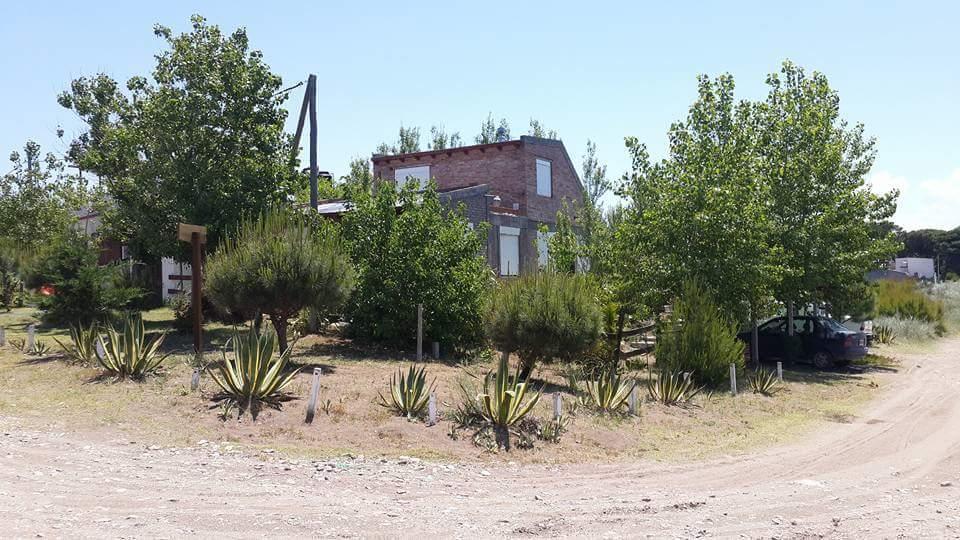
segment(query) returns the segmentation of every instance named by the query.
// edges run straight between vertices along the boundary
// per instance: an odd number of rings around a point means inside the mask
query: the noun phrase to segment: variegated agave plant
[[[428,386],[425,367],[418,367],[412,363],[405,376],[401,368],[391,377],[389,399],[380,392],[379,396],[380,404],[409,419],[422,416],[429,402],[429,396],[435,385],[435,381]]]
[[[509,431],[512,426],[524,418],[533,408],[541,397],[542,391],[533,392],[526,400],[530,383],[521,380],[519,364],[512,376],[510,372],[507,355],[503,353],[496,372],[489,372],[484,381],[484,392],[479,397],[483,418],[490,423],[494,429],[497,445],[506,450],[510,449]]]
[[[98,362],[107,374],[122,379],[128,378],[136,380],[141,380],[146,376],[156,371],[169,354],[161,354],[160,349],[165,336],[161,334],[150,338],[146,334],[142,318],[139,314],[126,316],[121,332],[111,325],[106,327],[106,339],[101,335],[96,336],[104,351],[103,357],[97,357]]]
[[[214,368],[209,369],[212,378],[223,391],[222,397],[234,401],[238,406],[247,410],[255,417],[262,402],[277,407],[286,395],[284,391],[297,375],[299,370],[287,372],[286,368],[289,362],[291,347],[276,356],[274,354],[278,348],[276,335],[272,333],[259,334],[252,327],[247,333],[236,332],[229,342],[233,347],[233,357],[227,355],[225,347],[222,353],[222,362]]]

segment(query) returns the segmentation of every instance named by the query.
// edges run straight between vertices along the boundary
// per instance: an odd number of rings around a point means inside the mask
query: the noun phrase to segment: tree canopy
[[[155,56],[157,62],[150,76],[134,76],[127,81],[125,90],[107,74],[78,78],[57,99],[62,106],[72,110],[87,124],[87,130],[72,143],[71,158],[84,170],[98,174],[110,199],[103,209],[107,233],[129,244],[135,256],[147,261],[180,253],[174,228],[179,221],[207,225],[210,250],[244,215],[254,215],[293,196],[306,179],[289,167],[293,141],[282,131],[287,113],[281,106],[288,96],[281,91],[282,79],[271,71],[260,51],[251,49],[246,31],[241,28],[228,35],[196,14],[189,32],[176,35],[167,27],[156,25],[153,33],[165,42],[167,48]]]

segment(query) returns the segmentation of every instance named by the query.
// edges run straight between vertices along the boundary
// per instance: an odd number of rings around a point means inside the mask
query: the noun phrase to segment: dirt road
[[[287,461],[272,454],[249,456],[229,447],[200,441],[196,447],[183,449],[147,447],[134,441],[90,441],[81,434],[36,432],[20,427],[16,419],[0,417],[0,537],[305,537],[309,536],[430,537],[778,537],[883,538],[960,537],[960,338],[942,341],[933,352],[902,357],[902,368],[891,388],[850,424],[831,424],[802,442],[749,456],[674,466],[655,464],[545,467],[446,465],[410,460],[390,461],[347,457],[327,462]]]

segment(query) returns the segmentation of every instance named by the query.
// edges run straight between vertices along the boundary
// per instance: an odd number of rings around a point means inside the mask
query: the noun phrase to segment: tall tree
[[[535,137],[553,139],[559,139],[558,132],[552,129],[546,129],[539,120],[531,118],[530,121],[528,134]]]
[[[850,295],[862,294],[863,274],[895,254],[898,247],[895,231],[883,225],[895,211],[898,193],[894,191],[880,196],[874,194],[864,180],[875,159],[874,139],[865,137],[863,124],[850,125],[840,117],[839,98],[823,74],[816,72],[808,76],[804,69],[786,61],[779,72],[767,76],[769,93],[765,102],[758,104],[759,133],[757,174],[769,188],[768,214],[771,222],[772,243],[779,247],[784,268],[783,278],[776,290],[779,300],[798,303],[823,302],[830,304],[849,304]]]
[[[669,133],[669,157],[659,163],[651,163],[646,148],[634,138],[627,138],[627,146],[632,156],[632,171],[627,175],[621,192],[628,204],[624,221],[618,232],[621,253],[631,270],[623,274],[630,297],[638,304],[654,311],[679,293],[682,282],[695,278],[718,295],[725,311],[740,320],[746,320],[771,293],[779,274],[775,252],[768,243],[769,227],[766,216],[767,187],[757,179],[754,149],[756,134],[751,104],[735,101],[733,77],[724,75],[712,80],[704,75],[699,78],[698,98],[690,108],[686,120],[672,124]]]
[[[12,152],[10,158],[14,168],[0,179],[0,238],[8,239],[21,248],[38,248],[65,232],[75,218],[73,212],[89,201],[86,184],[79,178],[66,174],[64,163],[50,152],[42,156],[40,146],[31,140],[24,145],[24,153]]]
[[[612,182],[606,177],[607,169],[606,165],[599,162],[596,153],[596,144],[588,139],[585,153],[582,164],[582,179],[585,191],[585,199],[594,206],[598,206],[602,197],[612,190]]]
[[[128,242],[136,256],[146,261],[180,253],[175,232],[177,221],[207,225],[210,250],[243,216],[256,214],[293,196],[305,178],[290,169],[291,138],[282,132],[287,113],[281,106],[287,97],[280,77],[271,72],[260,51],[250,49],[247,33],[242,27],[227,36],[199,15],[191,17],[192,30],[177,36],[165,26],[155,25],[154,32],[168,47],[156,56],[156,65],[150,77],[136,76],[128,80],[125,93],[114,79],[104,74],[74,80],[69,90],[58,97],[59,104],[76,112],[88,128],[74,143],[72,155],[80,167],[98,174],[111,200],[104,210],[107,233]]]
[[[510,139],[510,129],[509,124],[505,118],[501,119],[498,126],[495,122],[491,112],[482,124],[480,133],[475,138],[476,144],[486,144],[506,141]]]
[[[440,126],[432,126],[430,131],[431,133],[431,142],[429,146],[429,150],[440,150],[462,146],[462,140],[458,131],[448,135],[442,125]]]

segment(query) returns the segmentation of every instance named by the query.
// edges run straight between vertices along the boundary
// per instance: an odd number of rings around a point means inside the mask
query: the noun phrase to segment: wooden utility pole
[[[296,159],[305,122],[309,114],[310,128],[310,146],[309,150],[310,168],[310,200],[311,206],[315,212],[318,201],[318,179],[317,146],[318,142],[316,106],[316,75],[310,74],[307,81],[307,86],[299,115],[297,128],[294,138],[293,149],[294,153],[291,157],[291,167]]]
[[[192,250],[191,268],[192,272],[191,279],[191,305],[193,313],[193,324],[194,350],[196,354],[201,354],[203,350],[202,329],[202,247],[206,242],[206,227],[180,223],[178,227],[178,240],[186,242],[190,242]]]

